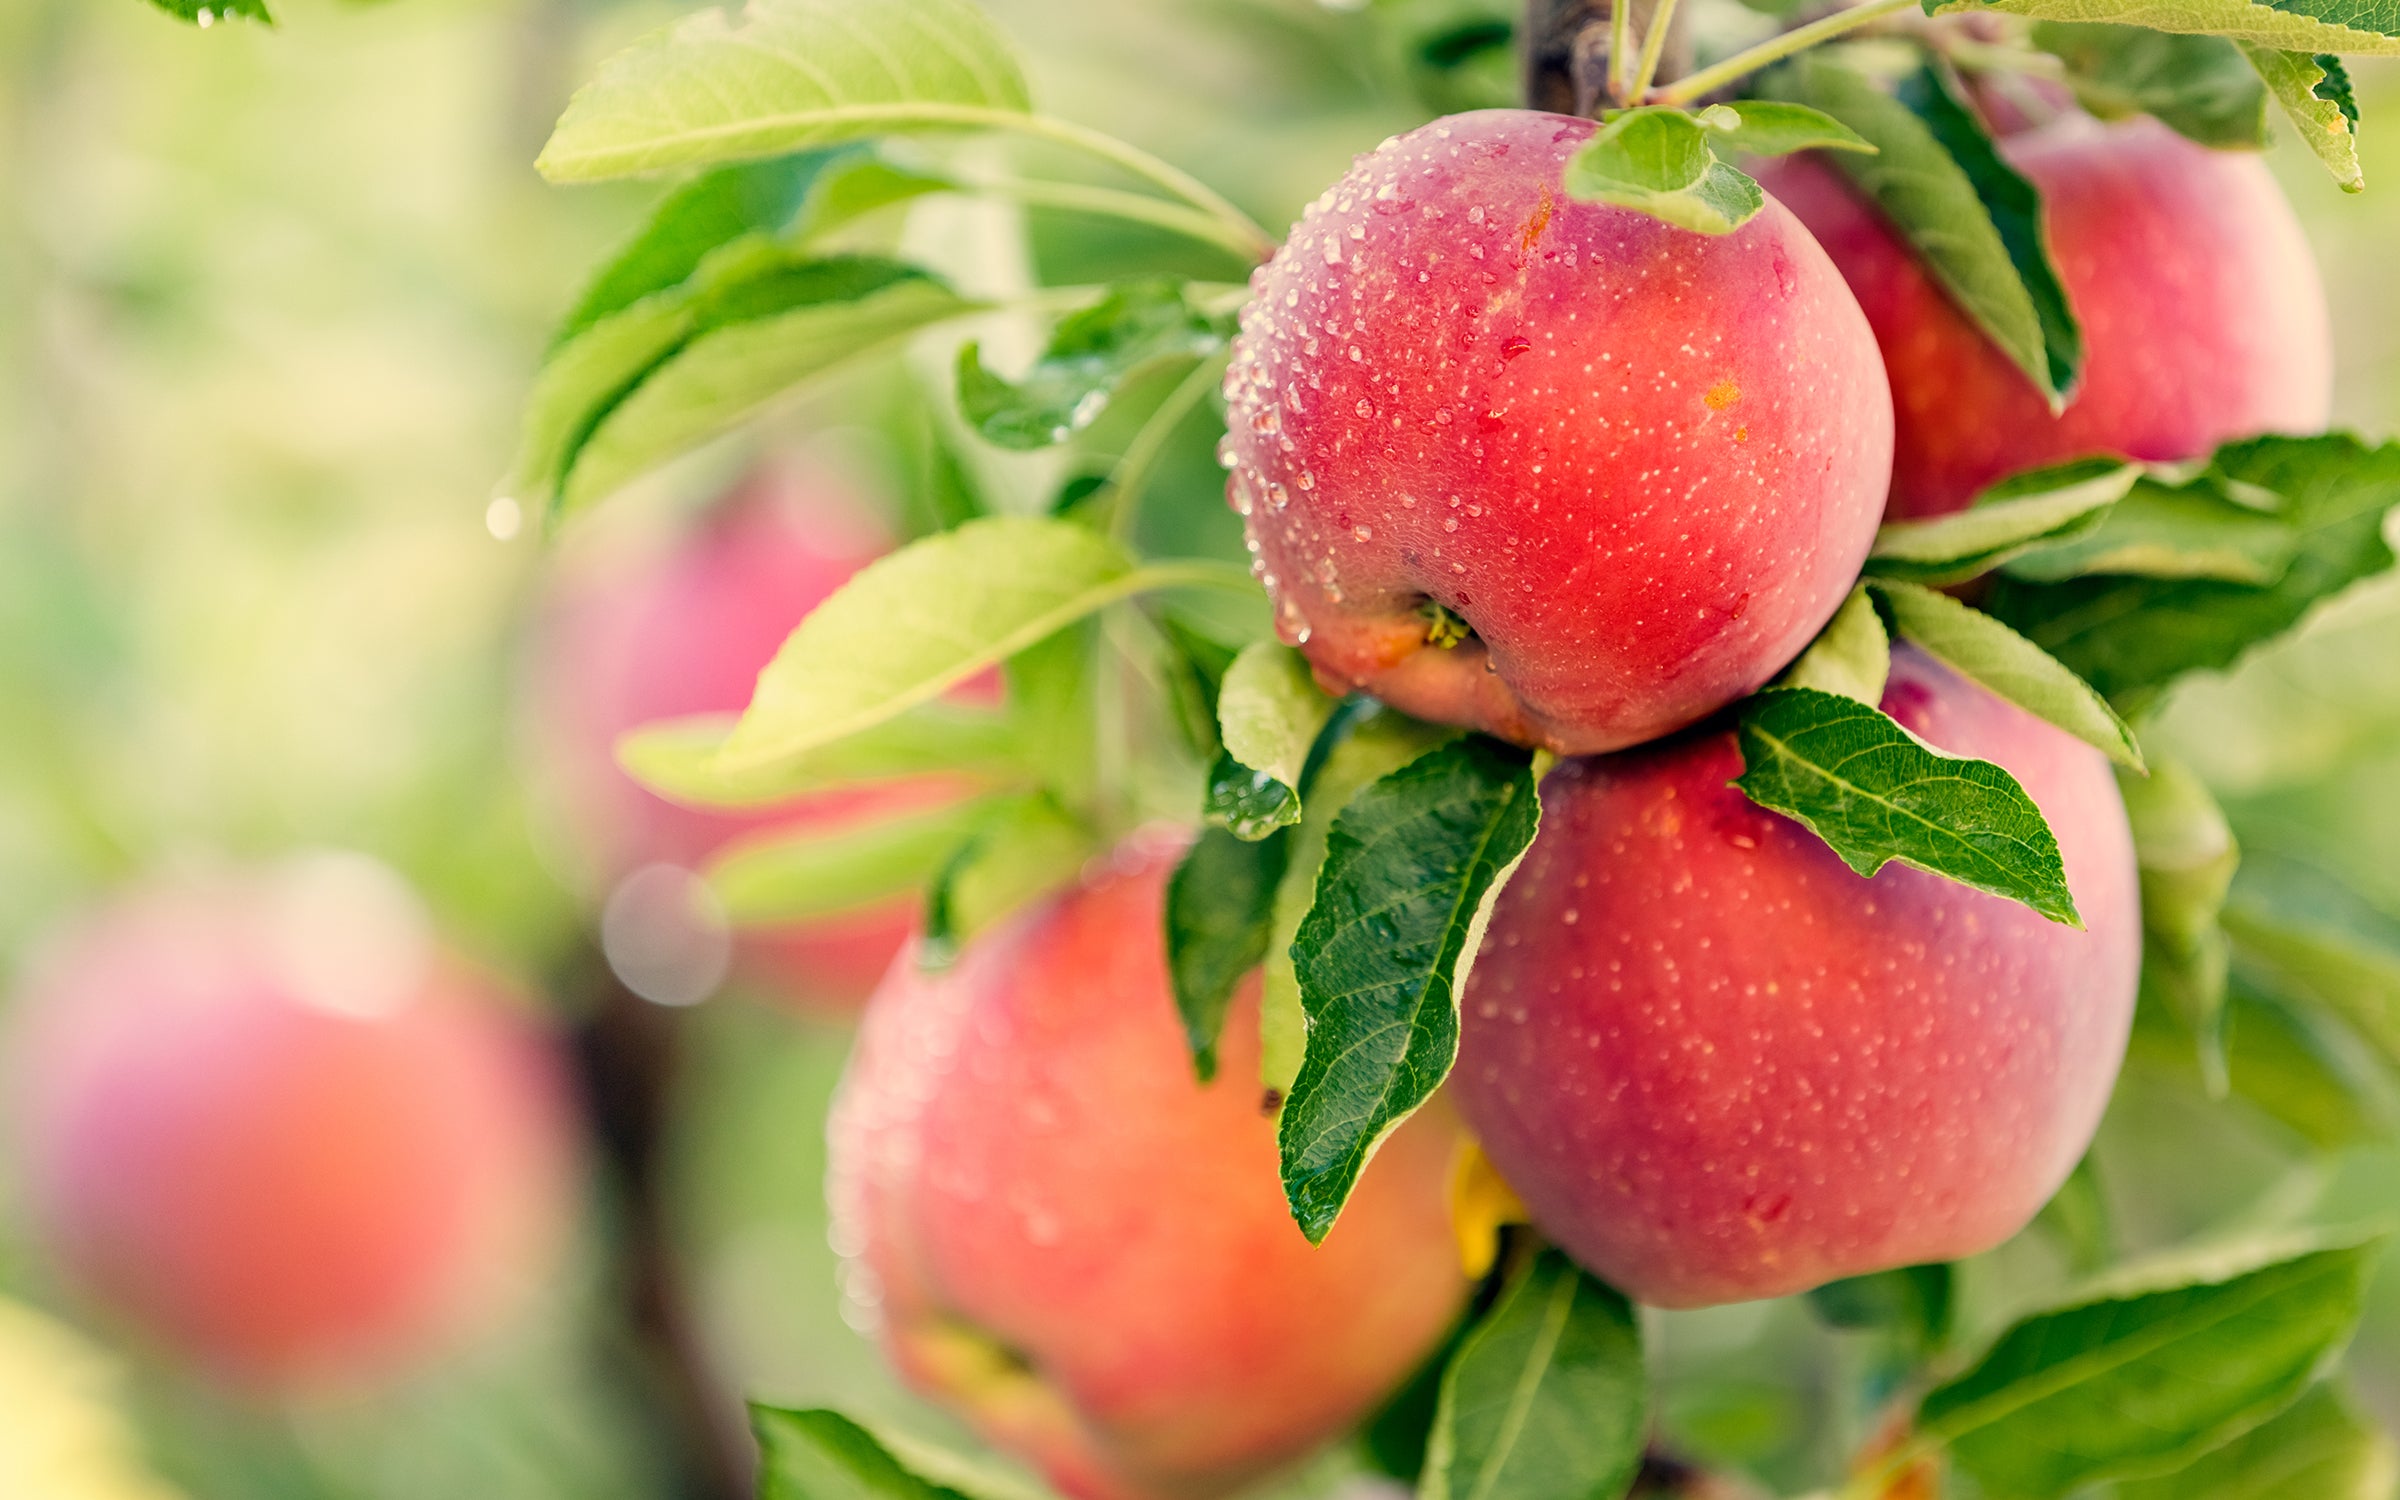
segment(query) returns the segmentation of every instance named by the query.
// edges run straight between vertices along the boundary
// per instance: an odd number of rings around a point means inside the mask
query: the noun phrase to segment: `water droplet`
[[[1305,492],[1314,490],[1316,482],[1312,471],[1303,468],[1298,475],[1296,481],[1300,489]]]
[[[1268,486],[1268,499],[1273,509],[1280,511],[1286,509],[1290,502],[1290,492],[1280,481],[1271,481]]]
[[[1353,527],[1352,534],[1359,542],[1366,542],[1372,540],[1372,531],[1370,527],[1362,524]]]

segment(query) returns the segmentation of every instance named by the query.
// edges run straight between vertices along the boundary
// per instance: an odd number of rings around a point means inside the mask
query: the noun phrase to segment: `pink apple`
[[[2051,923],[2022,906],[1898,864],[1862,879],[1801,825],[1760,808],[1727,784],[1743,769],[1733,733],[1711,730],[1626,754],[1564,762],[1543,783],[1544,824],[1528,859],[1500,899],[1465,999],[1461,1056],[1451,1087],[1489,1157],[1531,1208],[1536,1223],[1586,1266],[1643,1302],[1678,1308],[1776,1296],[1877,1269],[1977,1254],[2015,1233],[2058,1187],[2086,1147],[2109,1096],[2128,1035],[2140,952],[2138,886],[2126,817],[2108,762],[2097,752],[1902,646],[1883,707],[1936,748],[2008,767],[2050,819],[2086,931]]]

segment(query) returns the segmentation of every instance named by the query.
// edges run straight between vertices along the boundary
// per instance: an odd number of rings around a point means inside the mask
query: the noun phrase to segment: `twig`
[[[1918,0],[1868,0],[1863,4],[1846,9],[1781,34],[1678,81],[1652,90],[1645,102],[1670,105],[1687,104],[1775,62],[1881,18],[1916,7]]]

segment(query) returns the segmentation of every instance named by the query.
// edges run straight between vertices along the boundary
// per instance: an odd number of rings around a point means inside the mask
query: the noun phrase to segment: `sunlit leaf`
[[[1940,517],[1887,522],[1879,530],[1866,567],[1870,575],[1936,585],[1958,582],[1985,573],[2032,549],[2052,544],[2088,531],[2133,488],[2141,473],[2138,467],[2113,460],[2085,460],[2012,478],[1982,493],[1968,509]]]
[[[926,886],[967,839],[989,822],[992,809],[974,801],[962,801],[923,810],[832,827],[796,825],[739,841],[712,860],[707,879],[730,920],[740,925],[805,921],[877,904]]]
[[[1873,584],[1874,592],[1890,612],[1896,633],[1988,690],[2102,751],[2117,763],[2139,772],[2144,758],[2133,732],[2097,692],[2041,649],[1998,620],[1937,591],[1892,579]]]
[[[1879,704],[1887,682],[1890,666],[1889,638],[1865,585],[1854,589],[1812,645],[1775,682],[1778,687],[1807,687],[1847,697],[1869,705]]]
[[[2344,67],[2337,56],[2246,46],[2243,50],[2292,123],[2298,136],[2348,193],[2363,191],[2365,185],[2357,149],[2358,111]]]

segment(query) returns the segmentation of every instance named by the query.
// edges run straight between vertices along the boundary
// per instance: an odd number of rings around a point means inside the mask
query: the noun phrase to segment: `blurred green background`
[[[637,218],[646,189],[548,189],[529,164],[573,85],[612,49],[679,11],[651,0],[285,0],[281,27],[188,28],[133,0],[10,0],[0,7],[0,991],[38,937],[81,904],[139,872],[337,844],[384,858],[426,892],[454,942],[534,992],[571,967],[591,925],[533,811],[512,711],[521,618],[545,565],[542,541],[486,527],[527,377],[584,273]],[[151,1466],[203,1500],[668,1495],[676,1488],[609,1268],[618,1222],[599,1193],[573,1268],[536,1310],[397,1392],[262,1411],[121,1354],[125,1393]],[[840,1028],[729,995],[695,1013],[671,1150],[671,1197],[710,1357],[727,1388],[916,1417],[839,1314],[821,1207],[821,1115],[846,1043]],[[1418,120],[1358,17],[1305,0],[993,0],[1052,111],[1108,128],[1198,172],[1279,226],[1363,149]],[[2227,797],[2248,844],[2312,855],[2400,915],[2400,588],[2385,582],[2339,602],[2305,635],[2181,696],[2157,736]],[[2165,1240],[2240,1214],[2348,1218],[2400,1208],[2400,1145],[2321,1153],[2161,1066],[2131,1072],[2101,1145],[2102,1178],[2134,1242]],[[2335,309],[2339,421],[2377,438],[2400,426],[2400,136],[2400,71],[2360,68],[2369,193],[2349,198],[2288,143],[2273,158],[2318,249]],[[1789,1307],[1757,1307],[1665,1321],[1669,1432],[1698,1451],[1795,1473],[1825,1434],[1842,1348],[1804,1335]],[[2400,1276],[2388,1272],[2356,1360],[2362,1391],[2387,1422],[2400,1422]],[[0,1200],[0,1293],[79,1317],[12,1234]],[[2046,1269],[2034,1244],[2002,1251],[1975,1273],[1990,1307]],[[724,469],[694,464],[617,503],[670,512]],[[780,420],[783,438],[861,419],[836,398]],[[1217,527],[1204,451],[1177,492]],[[1051,237],[1044,256],[1068,262],[1085,247]]]

